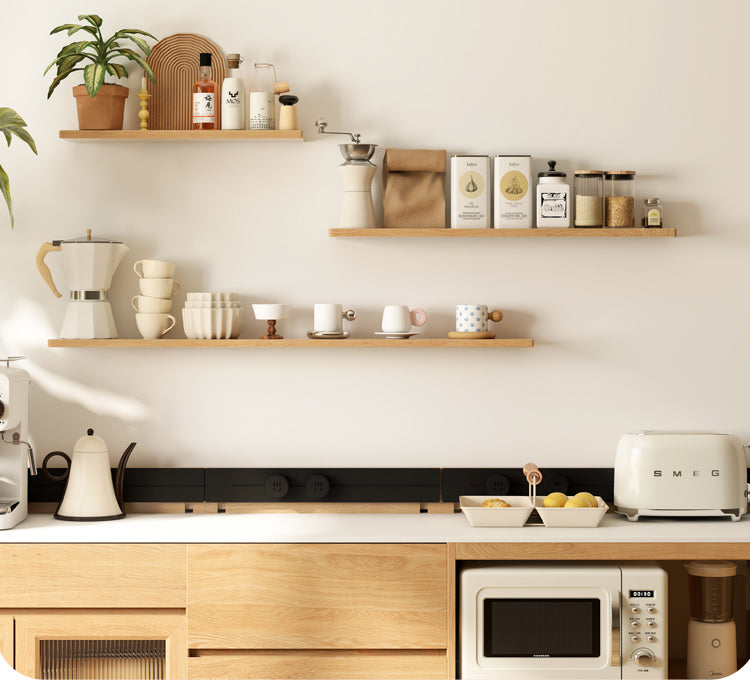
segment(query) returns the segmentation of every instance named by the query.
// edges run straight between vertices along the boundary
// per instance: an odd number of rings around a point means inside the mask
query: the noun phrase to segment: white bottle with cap
[[[221,130],[244,130],[246,126],[246,93],[245,82],[241,77],[237,77],[234,70],[238,69],[243,59],[238,53],[227,54],[228,76],[223,80],[221,94]]]
[[[537,199],[537,208],[536,227],[541,228],[556,227],[563,228],[570,227],[570,185],[566,183],[566,173],[556,170],[556,161],[552,160],[548,162],[548,171],[538,172]]]

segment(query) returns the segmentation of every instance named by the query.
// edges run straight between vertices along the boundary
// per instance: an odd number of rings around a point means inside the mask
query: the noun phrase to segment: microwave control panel
[[[643,678],[663,679],[667,678],[667,575],[663,570],[649,566],[633,566],[622,566],[621,617],[622,626],[621,631],[622,679]]]

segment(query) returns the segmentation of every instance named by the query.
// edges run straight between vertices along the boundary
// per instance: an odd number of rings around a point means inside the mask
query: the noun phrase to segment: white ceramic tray
[[[590,528],[597,527],[601,522],[610,507],[599,496],[595,496],[598,504],[597,508],[566,508],[562,507],[548,508],[543,507],[544,496],[539,496],[536,500],[536,509],[546,527],[586,527]]]
[[[526,496],[459,496],[460,508],[472,526],[479,527],[521,527],[525,524],[533,509],[530,499]],[[498,498],[510,504],[511,508],[495,507],[482,507],[482,501],[492,498]]]

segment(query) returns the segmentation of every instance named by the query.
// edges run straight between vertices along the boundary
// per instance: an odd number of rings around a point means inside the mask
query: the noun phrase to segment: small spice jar
[[[663,227],[663,215],[661,203],[659,198],[644,198],[644,227]]]
[[[605,227],[616,228],[634,228],[635,179],[636,172],[631,170],[618,170],[616,171],[605,171],[604,175],[605,211]]]
[[[575,227],[603,227],[603,180],[604,172],[597,170],[575,171]]]

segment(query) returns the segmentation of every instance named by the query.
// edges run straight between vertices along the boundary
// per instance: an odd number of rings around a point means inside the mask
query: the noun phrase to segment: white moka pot
[[[123,500],[124,486],[124,472],[129,457],[136,444],[132,442],[122,455],[118,465],[114,487],[111,474],[108,449],[103,439],[95,435],[93,429],[87,429],[87,435],[78,439],[73,450],[72,459],[62,452],[57,451],[49,453],[43,461],[43,472],[50,480],[67,480],[62,500],[53,516],[57,519],[75,521],[91,521],[119,519],[125,517]],[[64,457],[68,464],[68,469],[61,475],[52,474],[48,469],[47,462],[54,456]]]

